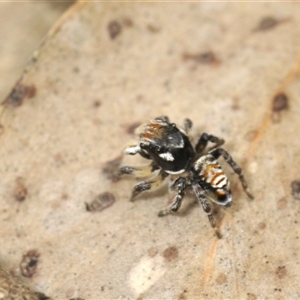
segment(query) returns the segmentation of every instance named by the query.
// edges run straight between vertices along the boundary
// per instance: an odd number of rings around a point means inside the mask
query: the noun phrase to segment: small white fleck
[[[258,165],[257,162],[254,161],[250,163],[248,167],[249,172],[253,173],[252,174],[257,172]]]
[[[167,161],[174,161],[174,159],[173,155],[169,152],[166,153],[159,154],[159,156],[163,159]]]

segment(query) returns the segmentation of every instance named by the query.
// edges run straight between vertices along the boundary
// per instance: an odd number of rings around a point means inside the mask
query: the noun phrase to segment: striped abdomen
[[[200,181],[204,184],[203,188],[208,189],[212,192],[214,196],[212,200],[216,202],[221,205],[230,206],[231,202],[230,184],[226,175],[223,171],[220,165],[216,159],[212,155],[208,154],[199,158],[196,162],[194,166],[195,171],[197,172],[200,177]]]

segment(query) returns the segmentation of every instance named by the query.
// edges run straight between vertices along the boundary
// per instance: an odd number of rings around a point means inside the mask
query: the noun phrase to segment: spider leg
[[[177,193],[172,203],[169,208],[166,209],[159,212],[158,215],[160,217],[164,216],[170,213],[171,212],[177,212],[181,205],[183,198],[185,194],[185,190],[187,185],[186,183],[187,179],[183,177],[179,177],[173,182],[170,188],[173,190],[177,190]]]
[[[186,118],[183,123],[184,125],[184,130],[188,136],[188,134],[193,125],[192,121],[190,119]]]
[[[210,142],[216,144],[209,149],[210,150],[211,150],[217,147],[218,147],[224,143],[224,140],[213,135],[207,134],[208,133],[203,133],[200,137],[195,147],[196,153],[199,154],[203,152],[203,151],[206,147],[209,141]]]
[[[159,168],[153,161],[151,164],[143,166],[124,166],[120,167],[119,171],[120,175],[131,175],[137,178],[150,176],[153,172],[159,169]]]
[[[237,175],[238,175],[241,182],[244,190],[247,195],[250,199],[253,199],[254,198],[250,191],[249,192],[248,186],[244,177],[241,169],[229,154],[227,151],[222,148],[218,148],[214,149],[210,152],[209,153],[215,157],[217,160],[221,155],[225,160],[231,167]]]
[[[140,145],[131,145],[127,147],[124,151],[125,154],[134,155],[138,153],[139,154],[143,157],[147,159],[151,159],[150,155],[147,153],[142,149],[141,149]]]
[[[144,191],[157,187],[162,184],[163,181],[169,174],[161,170],[159,173],[152,178],[148,180],[143,181],[134,186],[130,200],[133,201],[135,197]]]
[[[219,238],[223,237],[222,236],[216,225],[216,222],[214,216],[213,218],[213,214],[211,206],[209,202],[205,196],[205,191],[201,188],[199,184],[195,183],[192,186],[194,192],[203,209],[207,215],[210,223],[212,227],[215,231],[217,237]]]

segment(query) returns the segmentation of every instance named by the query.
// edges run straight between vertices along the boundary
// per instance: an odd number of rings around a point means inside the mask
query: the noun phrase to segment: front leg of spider
[[[250,192],[246,181],[243,175],[242,169],[241,169],[229,154],[227,151],[222,148],[217,148],[213,150],[209,152],[209,153],[217,159],[221,156],[225,159],[226,162],[230,165],[234,172],[238,175],[241,182],[244,190],[247,195],[250,199],[254,199],[254,197],[251,192]]]
[[[160,170],[160,171],[157,175],[152,178],[148,180],[143,181],[134,186],[131,197],[130,201],[134,201],[137,196],[141,193],[147,190],[149,190],[157,187],[161,185],[164,180],[168,175],[167,173],[162,170]]]
[[[160,217],[165,216],[170,213],[173,212],[177,212],[181,205],[183,198],[185,194],[186,186],[187,188],[186,178],[182,177],[179,177],[173,182],[170,188],[172,190],[176,190],[177,192],[176,196],[175,196],[173,201],[169,208],[166,209],[159,212],[158,215]]]
[[[207,134],[208,133],[203,133],[200,137],[195,147],[196,153],[201,154],[204,150],[209,142],[216,144],[208,150],[211,150],[220,146],[225,143],[224,139],[219,138],[213,135]]]

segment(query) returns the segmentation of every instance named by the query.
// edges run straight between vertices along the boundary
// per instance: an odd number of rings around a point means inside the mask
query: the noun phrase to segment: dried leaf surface
[[[56,299],[80,298],[87,299],[268,299],[299,299],[299,224],[300,202],[292,196],[291,183],[299,180],[298,166],[300,162],[299,132],[300,8],[298,3],[160,3],[78,3],[67,12],[55,26],[17,84],[14,92],[4,102],[1,121],[3,126],[0,153],[1,238],[1,265],[8,270],[17,270],[24,254],[34,248],[40,255],[33,277],[24,280],[30,287]],[[198,207],[193,196],[189,194],[178,214],[161,218],[156,214],[169,203],[165,188],[146,195],[134,203],[128,201],[135,181],[130,179],[118,180],[106,172],[118,164],[121,151],[134,137],[131,132],[135,126],[159,115],[167,115],[179,125],[186,116],[194,121],[194,137],[205,131],[226,138],[225,147],[241,165],[255,197],[254,201],[248,201],[232,171],[225,166],[233,186],[234,206],[227,210],[220,222],[223,238],[216,239],[204,213]],[[100,193],[111,192],[116,200],[104,209],[93,213],[86,210],[85,203],[91,203]],[[141,157],[125,157],[122,163],[135,164],[145,163]],[[19,201],[19,190],[25,192]]]

